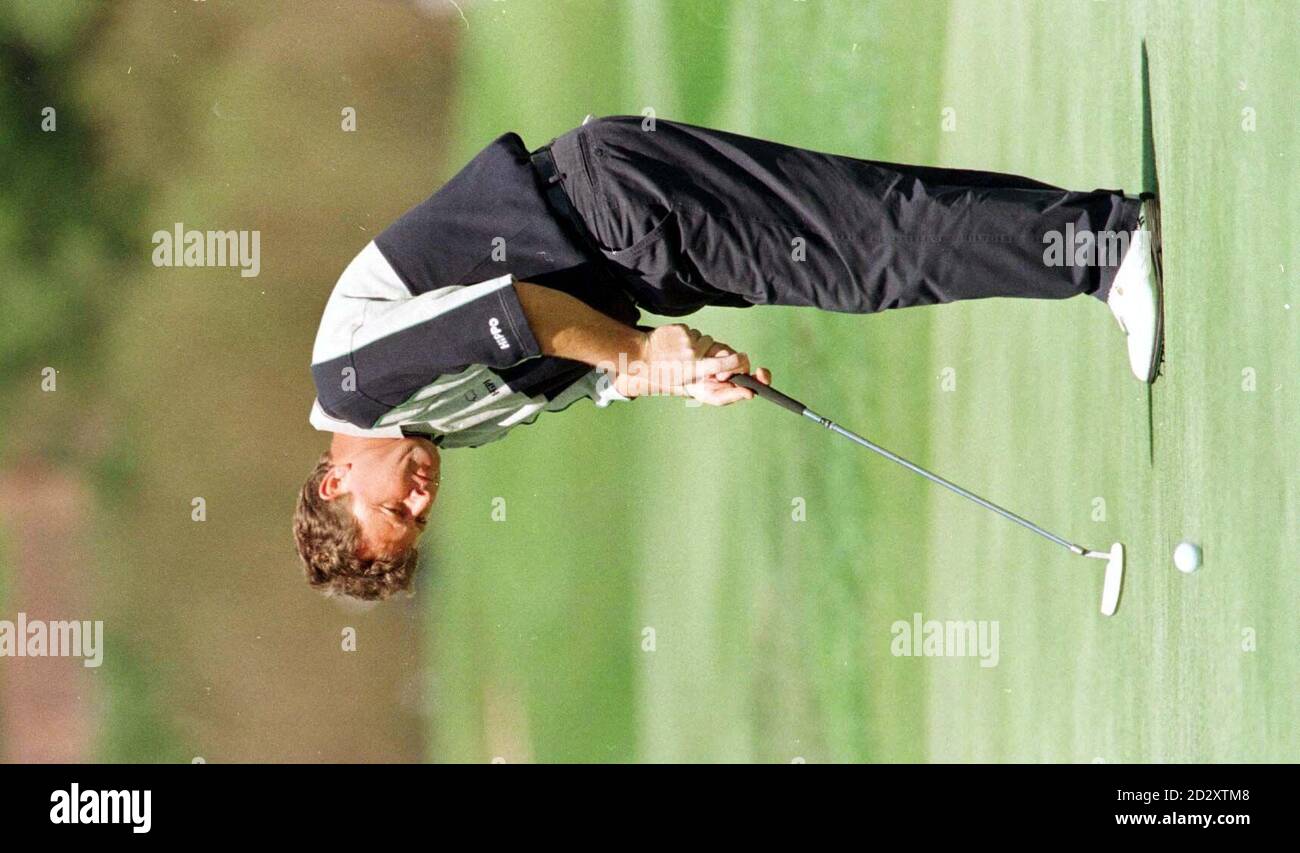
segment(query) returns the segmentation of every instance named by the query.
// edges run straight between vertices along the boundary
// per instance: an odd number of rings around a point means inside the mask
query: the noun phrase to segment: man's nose
[[[408,496],[407,502],[407,506],[412,515],[418,517],[422,515],[432,502],[432,498],[428,490],[418,485]]]

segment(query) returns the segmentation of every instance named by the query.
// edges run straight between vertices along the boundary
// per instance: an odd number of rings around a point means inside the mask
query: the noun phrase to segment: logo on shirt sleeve
[[[500,349],[505,350],[510,349],[510,345],[508,340],[501,330],[499,320],[495,317],[491,317],[489,321],[489,331]]]

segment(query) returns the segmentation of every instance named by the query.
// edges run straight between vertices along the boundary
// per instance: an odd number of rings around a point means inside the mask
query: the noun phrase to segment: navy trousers
[[[1025,178],[989,172],[910,166],[828,154],[735,134],[658,119],[650,129],[638,115],[596,119],[554,140],[549,146],[575,229],[591,254],[604,260],[639,307],[675,317],[709,305],[790,305],[857,313],[999,296],[1061,299],[1086,293],[1104,299],[1119,263],[1116,251],[1077,264],[1073,252],[1053,264],[1045,257],[1045,237],[1128,233],[1136,229],[1139,203],[1118,190],[1071,191]]]

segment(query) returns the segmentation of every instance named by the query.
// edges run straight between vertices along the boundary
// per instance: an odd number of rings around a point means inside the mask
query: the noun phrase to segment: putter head
[[[1107,561],[1104,577],[1100,611],[1104,616],[1112,616],[1115,612],[1119,602],[1123,580],[1125,556],[1123,543],[1116,542],[1111,547]]]

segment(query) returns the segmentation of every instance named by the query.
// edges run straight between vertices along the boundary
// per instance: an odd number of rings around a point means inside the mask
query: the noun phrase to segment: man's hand
[[[750,369],[748,354],[739,353],[743,368],[731,371],[725,371],[699,380],[686,386],[686,393],[691,397],[707,405],[721,406],[753,398],[754,393],[748,389],[732,384],[727,380],[733,375],[739,373],[748,373]],[[731,354],[731,350],[726,344],[714,343],[705,354],[711,357],[724,357]],[[771,385],[771,373],[765,368],[758,368],[753,374],[755,379],[765,385]]]
[[[754,393],[726,381],[733,374],[751,371],[747,354],[735,352],[733,348],[682,324],[673,324],[659,327],[643,334],[638,352],[615,369],[614,388],[625,396],[665,395],[688,396],[711,405],[720,406],[751,398]],[[770,384],[770,372],[761,368],[755,375],[759,381]]]
[[[725,405],[754,396],[752,392],[726,381],[733,374],[751,371],[748,356],[685,325],[673,324],[646,331],[624,325],[563,292],[519,280],[513,286],[542,353],[587,363],[611,375],[615,389],[628,398],[653,394],[687,396],[711,405]],[[770,384],[770,373],[761,368],[753,374],[761,383]]]

